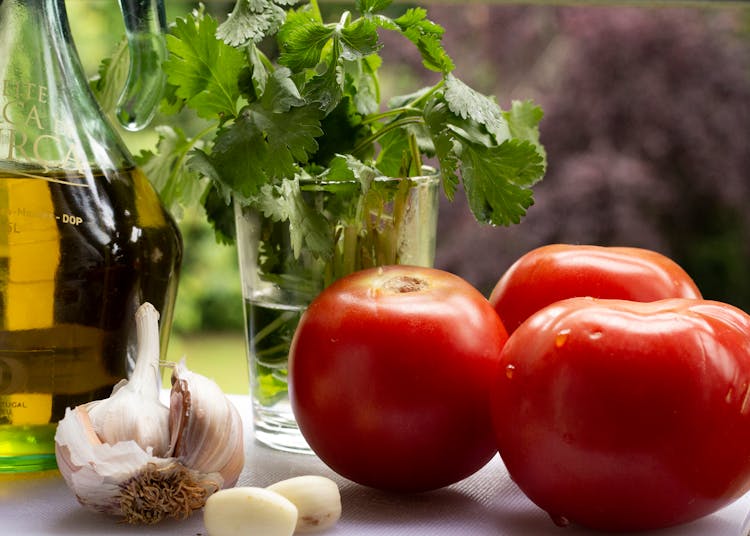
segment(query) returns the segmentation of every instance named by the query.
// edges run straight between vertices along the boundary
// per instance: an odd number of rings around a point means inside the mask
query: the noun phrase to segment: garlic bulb
[[[116,386],[110,398],[67,409],[65,416],[58,424],[55,440],[58,467],[67,484],[82,505],[97,511],[121,517],[125,522],[151,524],[168,517],[180,519],[203,507],[208,497],[220,489],[235,485],[244,464],[244,452],[242,422],[236,409],[215,383],[188,370],[183,362],[175,369],[170,409],[158,402],[158,312],[149,304],[143,304],[137,312],[138,357],[132,377]]]

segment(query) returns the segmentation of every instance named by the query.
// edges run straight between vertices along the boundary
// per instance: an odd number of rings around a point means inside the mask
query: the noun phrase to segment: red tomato
[[[548,305],[560,300],[573,297],[590,297],[648,302],[669,298],[701,298],[701,294],[690,276],[677,264],[667,257],[654,251],[639,248],[580,245],[552,244],[535,249],[518,259],[499,280],[490,297],[490,301],[510,334],[531,314]]]
[[[291,404],[302,433],[313,451],[333,470],[350,480],[375,488],[403,491],[424,491],[452,484],[477,471],[497,453],[490,418],[489,394],[501,350],[507,338],[506,330],[484,296],[462,278],[436,269],[401,266],[391,266],[358,272],[333,283],[312,302],[297,327],[290,352],[289,373]]]
[[[750,487],[750,316],[730,305],[702,300],[672,299],[650,303],[576,298],[558,302],[534,314],[511,336],[503,350],[492,400],[493,423],[501,456],[511,476],[530,499],[556,519],[608,531],[653,529],[687,522],[712,513],[743,495]]]

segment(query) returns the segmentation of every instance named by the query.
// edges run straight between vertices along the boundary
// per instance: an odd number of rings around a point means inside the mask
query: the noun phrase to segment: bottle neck
[[[6,170],[29,168],[55,172],[85,174],[90,169],[120,169],[131,166],[131,157],[105,117],[91,91],[72,39],[63,0],[0,0],[0,168]]]

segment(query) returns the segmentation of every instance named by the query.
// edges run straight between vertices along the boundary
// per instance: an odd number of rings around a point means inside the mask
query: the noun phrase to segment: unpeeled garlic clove
[[[340,519],[342,510],[340,494],[337,484],[330,479],[322,476],[312,475],[305,475],[282,480],[266,488],[280,494],[292,502],[298,510],[298,518],[295,533],[309,533],[322,531],[331,527]]]
[[[120,381],[114,388],[110,398],[89,403],[87,409],[92,426],[98,437],[105,443],[114,444],[120,441],[133,440],[144,449],[151,447],[155,456],[165,456],[170,446],[170,439],[168,431],[169,409],[159,401],[159,386],[160,382],[159,363],[160,352],[159,348],[158,311],[149,303],[145,303],[136,311],[137,359],[131,379]]]
[[[220,473],[224,480],[223,488],[235,486],[244,465],[244,444],[242,422],[239,412],[215,382],[204,376],[190,371],[183,361],[175,366],[172,376],[172,388],[170,396],[170,413],[171,453],[185,465],[205,473]]]

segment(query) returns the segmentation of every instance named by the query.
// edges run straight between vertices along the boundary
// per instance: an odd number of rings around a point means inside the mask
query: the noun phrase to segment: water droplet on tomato
[[[563,329],[556,334],[555,341],[555,347],[560,348],[565,345],[566,342],[571,331],[570,329]]]
[[[566,527],[570,525],[570,520],[566,517],[562,515],[556,514],[549,514],[551,519],[552,519],[553,523],[559,527]]]
[[[505,374],[507,378],[508,379],[512,379],[516,368],[514,364],[508,364],[505,368]]]
[[[603,336],[603,332],[599,330],[595,330],[590,333],[589,338],[592,340],[598,340],[602,338]]]
[[[734,390],[733,386],[730,386],[728,390],[725,398],[725,402],[729,404],[732,402],[733,398]]]

